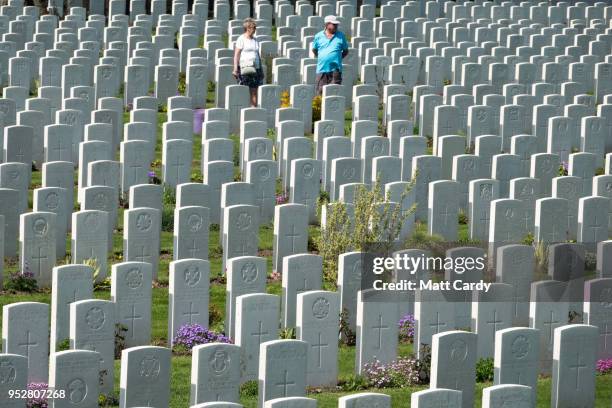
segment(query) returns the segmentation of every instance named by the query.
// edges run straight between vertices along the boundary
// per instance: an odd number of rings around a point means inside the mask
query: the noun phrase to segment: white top
[[[259,59],[259,44],[256,37],[252,38],[247,38],[245,34],[243,34],[236,40],[235,45],[236,48],[242,50],[240,57],[240,63],[241,65],[249,61],[255,60],[255,66],[260,67],[261,65]]]

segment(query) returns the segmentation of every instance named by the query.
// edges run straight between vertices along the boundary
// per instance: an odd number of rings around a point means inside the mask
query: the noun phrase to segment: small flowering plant
[[[559,167],[559,173],[558,171],[559,176],[567,176],[568,174],[568,164],[566,161],[562,161]]]
[[[398,325],[400,340],[408,342],[413,343],[414,339],[416,321],[413,314],[407,314],[403,317],[402,317],[398,323]]]
[[[48,408],[47,394],[48,384],[46,383],[38,383],[34,382],[27,385],[28,393],[28,399],[26,403],[26,408]]]
[[[607,374],[612,372],[612,359],[601,359],[597,361],[596,365],[596,369],[598,374]]]
[[[193,348],[194,347],[201,344],[206,344],[215,342],[226,343],[233,343],[229,337],[204,327],[198,324],[185,324],[179,328],[174,339],[175,352],[176,351],[180,353],[185,352],[190,353]]]
[[[155,172],[156,171],[149,171],[148,174],[149,184],[161,184],[161,181],[157,176]]]
[[[281,193],[276,195],[276,204],[279,205],[284,204],[288,202],[288,197],[285,193]]]
[[[8,278],[5,284],[5,289],[10,291],[19,292],[35,292],[38,288],[36,280],[33,273],[29,271],[29,269],[26,262],[26,267],[22,273],[18,272],[14,272],[10,273]]]
[[[375,360],[365,364],[363,368],[363,375],[371,387],[378,388],[402,388],[421,383],[419,365],[419,361],[415,358],[401,357],[387,364]]]

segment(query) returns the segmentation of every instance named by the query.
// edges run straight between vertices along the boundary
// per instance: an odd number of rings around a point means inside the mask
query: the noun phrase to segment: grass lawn
[[[168,285],[168,273],[169,263],[172,259],[172,231],[162,231],[161,236],[161,245],[159,279],[153,290],[152,331],[152,344],[167,345]],[[211,268],[210,304],[211,308],[211,328],[222,331],[225,305],[225,286],[217,278],[221,276],[221,249],[219,243],[219,230],[214,228],[210,230],[209,245]],[[189,402],[191,358],[183,356],[174,356],[172,362],[171,397],[170,407],[175,408],[187,407]],[[0,306],[21,301],[34,301],[50,303],[51,294],[47,289],[36,293],[18,293],[0,292]],[[354,348],[342,346],[339,352],[339,381],[351,379],[354,369]],[[271,225],[264,225],[260,227],[259,242],[260,255],[268,260],[268,270],[271,270],[272,255],[273,230]],[[109,255],[109,265],[122,261],[123,231],[123,208],[118,212],[118,227],[114,235],[113,250]],[[610,406],[610,395],[612,391],[612,375],[597,376],[597,406]],[[344,392],[334,390],[322,392],[314,390],[308,395],[319,400],[319,407],[336,407],[338,397],[360,391]],[[389,394],[393,397],[393,407],[409,407],[410,393],[423,388],[415,388],[372,390]],[[201,182],[200,155],[201,149],[201,135],[194,135],[194,148],[192,170],[192,181]],[[538,407],[550,407],[550,378],[541,378],[538,387]],[[151,167],[161,177],[161,153],[162,123],[166,120],[167,114],[160,111],[158,121],[158,141],[155,161]],[[245,407],[257,407],[257,393],[242,392],[241,401]],[[5,281],[11,272],[18,272],[18,263],[14,260],[5,260]],[[281,289],[279,281],[270,281],[267,286],[267,292],[280,295]],[[40,171],[34,171],[32,175],[31,190],[40,186],[41,176]],[[460,240],[469,245],[467,226],[463,223],[460,227]],[[110,290],[96,290],[95,297],[103,299],[110,299]],[[407,356],[412,352],[412,345],[402,344],[400,348],[400,355]],[[476,396],[477,406],[480,406],[481,389],[492,384],[477,384]],[[116,389],[118,394],[120,363],[115,361]],[[310,237],[319,234],[319,227],[310,226]],[[64,260],[60,260],[57,265],[70,263],[69,256]],[[347,123],[349,132],[351,115],[347,113]],[[214,98],[214,92],[209,91],[209,101]],[[124,114],[124,120],[129,121],[129,114]],[[237,137],[233,136],[232,140],[237,144]],[[67,248],[70,252],[70,239]],[[30,206],[32,192],[30,190]],[[75,202],[75,210],[79,209]]]

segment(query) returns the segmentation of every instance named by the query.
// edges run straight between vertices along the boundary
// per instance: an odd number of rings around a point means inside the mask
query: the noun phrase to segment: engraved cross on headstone
[[[287,391],[288,386],[292,386],[296,384],[293,382],[288,381],[288,371],[284,369],[284,376],[283,381],[280,382],[275,384],[276,386],[283,387],[283,397],[287,397],[288,394]]]
[[[31,333],[28,329],[26,332],[26,342],[24,343],[19,343],[18,346],[21,347],[25,347],[26,351],[26,356],[29,362],[30,352],[30,348],[35,346],[39,346],[37,342],[32,342],[30,338],[31,337]]]
[[[317,350],[318,356],[318,365],[317,367],[321,368],[322,366],[322,348],[328,347],[330,345],[326,343],[322,343],[322,334],[320,331],[318,334],[318,342],[315,343],[310,346],[314,348]]]
[[[193,323],[193,316],[195,315],[199,316],[201,314],[193,309],[194,302],[189,302],[189,310],[186,312],[182,312],[183,316],[189,316],[189,324],[192,325]]]
[[[131,314],[127,316],[125,316],[125,319],[127,319],[130,321],[130,325],[131,329],[130,330],[132,338],[132,339],[135,338],[135,332],[134,328],[135,320],[139,320],[142,319],[142,316],[136,314],[135,311],[135,304],[131,304]]]
[[[383,330],[389,329],[389,326],[386,326],[382,324],[383,319],[381,314],[379,314],[378,319],[378,325],[373,326],[373,329],[378,330],[378,343],[377,348],[379,351],[382,347],[382,342]]]
[[[263,335],[267,335],[270,333],[266,331],[263,331],[263,323],[264,322],[260,321],[258,323],[258,328],[255,332],[251,333],[251,336],[256,336],[258,339],[258,344],[260,344],[262,343],[262,339],[261,341]]]

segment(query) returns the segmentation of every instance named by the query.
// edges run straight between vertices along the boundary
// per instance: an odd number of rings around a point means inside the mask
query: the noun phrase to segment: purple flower
[[[276,203],[277,205],[284,204],[288,201],[288,197],[286,194],[282,193],[276,195]]]
[[[413,314],[407,314],[403,317],[402,317],[398,323],[399,333],[401,339],[406,340],[412,342],[414,338],[415,328],[416,323]]]
[[[26,404],[27,408],[48,408],[48,402],[46,397],[46,393],[44,391],[48,389],[48,384],[44,383],[30,383],[27,385],[27,389],[35,392],[34,398],[29,398]],[[37,390],[40,395],[36,394]]]
[[[419,361],[414,358],[401,357],[387,364],[376,360],[364,364],[363,369],[363,374],[370,386],[377,388],[390,388],[388,387],[400,388],[420,383],[419,368]]]
[[[596,365],[596,369],[598,373],[602,374],[606,374],[611,372],[612,370],[612,359],[602,359],[597,361]]]
[[[233,343],[233,341],[228,337],[224,335],[205,328],[198,324],[185,324],[179,328],[174,339],[174,344],[178,346],[183,346],[189,350],[198,345],[216,342],[227,343]]]
[[[157,177],[156,176],[156,175],[155,171],[149,171],[148,173],[148,177],[151,178]]]

